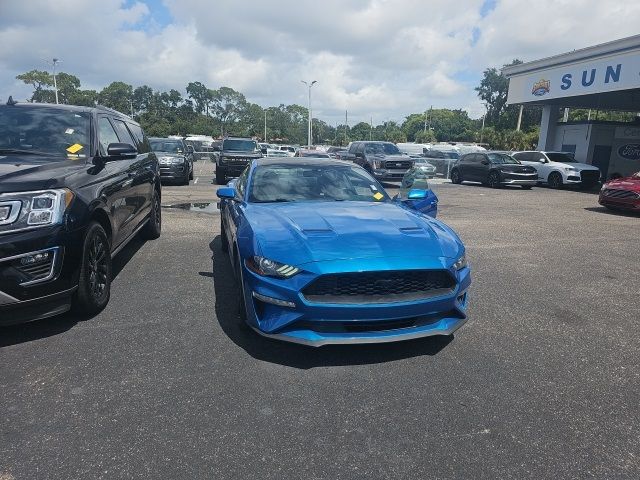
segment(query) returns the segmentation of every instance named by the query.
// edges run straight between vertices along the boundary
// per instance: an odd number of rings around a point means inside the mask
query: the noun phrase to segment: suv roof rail
[[[128,115],[116,110],[102,105],[97,104],[96,103],[95,108],[123,116],[135,121],[132,117]]]

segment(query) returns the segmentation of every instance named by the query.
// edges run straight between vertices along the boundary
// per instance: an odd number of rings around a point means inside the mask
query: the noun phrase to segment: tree
[[[219,120],[221,127],[221,133],[223,137],[226,132],[227,125],[235,122],[246,103],[245,96],[229,87],[221,87],[219,90],[210,90],[211,106],[211,111],[214,117]]]
[[[187,85],[186,89],[188,96],[193,100],[196,113],[203,113],[208,116],[209,114],[209,105],[211,101],[211,92],[205,85],[200,82],[191,82]]]
[[[128,114],[131,109],[131,103],[133,95],[133,87],[123,82],[115,81],[103,89],[98,95],[98,100],[101,105],[114,109],[122,113]]]
[[[430,129],[425,131],[423,130],[416,133],[413,140],[417,143],[432,143],[438,141],[434,132],[432,129]]]
[[[350,133],[350,140],[352,141],[365,140],[369,140],[372,135],[372,129],[370,124],[365,122],[359,122],[351,128]]]
[[[41,102],[45,101],[43,92],[47,91],[49,87],[53,86],[53,77],[47,71],[34,70],[30,71],[16,76],[16,79],[24,82],[25,84],[30,85],[35,89],[31,97],[30,101]]]

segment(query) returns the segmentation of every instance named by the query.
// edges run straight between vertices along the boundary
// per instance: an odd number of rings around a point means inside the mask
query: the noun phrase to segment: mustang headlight
[[[464,268],[468,265],[467,263],[466,254],[464,254],[453,264],[453,268],[457,271],[460,270]]]
[[[259,256],[255,256],[245,261],[247,267],[251,270],[259,275],[280,278],[289,278],[302,271],[296,267],[276,262],[276,261]]]
[[[53,225],[62,223],[64,213],[75,196],[70,189],[53,189],[40,191],[11,193],[0,194],[0,233],[11,231],[35,228],[43,226]]]

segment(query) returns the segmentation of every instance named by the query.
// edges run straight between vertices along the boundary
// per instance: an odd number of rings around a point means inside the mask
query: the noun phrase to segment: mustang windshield
[[[173,141],[150,140],[151,149],[155,152],[180,153],[182,153],[183,148],[181,142]]]
[[[15,154],[43,156],[43,161],[60,161],[70,158],[84,158],[90,154],[90,137],[89,132],[90,114],[51,107],[3,106],[0,110],[0,155]]]
[[[378,202],[390,200],[388,196],[380,184],[362,169],[358,167],[335,165],[322,166],[318,165],[307,165],[275,164],[258,166],[253,173],[249,194],[249,201],[255,203],[307,201],[355,201]]]

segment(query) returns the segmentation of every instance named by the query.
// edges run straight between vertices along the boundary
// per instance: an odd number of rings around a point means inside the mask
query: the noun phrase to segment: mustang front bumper
[[[466,267],[457,272],[449,271],[456,284],[449,291],[422,299],[386,302],[377,298],[369,302],[359,298],[356,303],[319,303],[309,300],[301,291],[321,275],[359,271],[355,261],[340,261],[315,263],[307,267],[316,268],[316,272],[305,271],[289,279],[284,280],[260,276],[243,266],[242,277],[248,324],[259,334],[271,338],[314,346],[333,344],[377,343],[405,340],[436,335],[450,335],[465,323],[468,297],[467,290],[470,285],[470,269]],[[424,269],[445,270],[445,259],[428,258],[417,261],[413,259],[393,259],[393,265],[386,259],[374,259],[366,262],[371,271]]]

